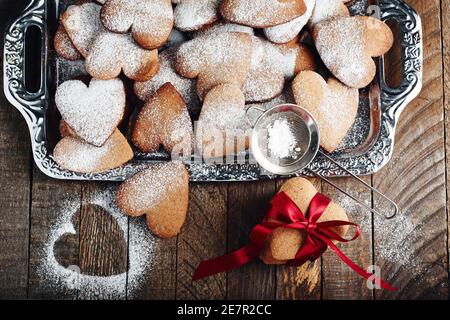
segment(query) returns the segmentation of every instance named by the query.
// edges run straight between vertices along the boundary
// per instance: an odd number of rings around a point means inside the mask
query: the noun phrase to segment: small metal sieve
[[[398,207],[396,203],[342,166],[338,162],[328,155],[320,150],[320,133],[316,120],[309,112],[297,105],[291,104],[283,104],[274,107],[267,110],[254,106],[249,107],[246,111],[246,117],[247,121],[252,128],[252,134],[251,149],[256,161],[266,170],[274,174],[285,176],[299,173],[303,170],[307,170],[334,187],[367,209],[388,219],[395,217],[398,212]],[[361,183],[367,188],[380,196],[390,203],[394,209],[393,214],[388,215],[382,214],[375,209],[370,207],[344,190],[329,179],[308,167],[311,162],[316,158],[318,153]],[[271,148],[271,144],[281,143],[286,141],[271,141],[271,131],[277,124],[282,123],[288,127],[293,139],[289,142],[287,154],[273,154]],[[261,113],[254,119],[251,115],[252,110]]]

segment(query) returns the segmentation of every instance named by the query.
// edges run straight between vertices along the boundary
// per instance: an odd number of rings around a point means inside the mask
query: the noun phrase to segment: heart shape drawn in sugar
[[[130,216],[134,217],[146,215],[147,224],[152,232],[159,237],[164,238],[170,238],[176,236],[180,231],[185,221],[188,207],[189,197],[189,174],[182,162],[178,161],[156,164],[141,172],[133,176],[120,185],[117,191],[116,198],[117,206],[125,213]]]
[[[173,27],[173,8],[170,0],[108,0],[103,6],[101,10],[101,20],[104,26],[111,31],[121,33],[126,33],[131,30],[131,33],[135,41],[141,46],[148,49],[153,49],[158,48],[166,42]]]
[[[330,78],[327,82],[319,74],[312,71],[305,71],[299,73],[292,83],[293,95],[297,104],[310,112],[316,120],[320,131],[320,144],[326,151],[331,152],[335,151],[353,124],[357,114],[359,103],[359,94],[358,89],[351,88],[346,86],[334,78]]]
[[[322,22],[316,25],[313,30],[313,38],[317,49],[325,65],[335,77],[348,86],[355,88],[362,88],[368,85],[374,79],[376,72],[376,64],[371,57],[378,57],[386,53],[391,47],[393,43],[393,34],[391,30],[384,22],[372,17],[354,16],[356,17],[340,17]]]
[[[245,117],[245,97],[241,90],[237,85],[229,84],[225,84],[214,87],[205,97],[201,113],[195,129],[196,145],[205,161],[227,155],[234,155],[249,148],[251,131]]]
[[[174,12],[175,25],[179,30],[186,31],[193,31],[198,30],[213,23],[218,20],[219,17],[218,12],[220,0],[183,0],[175,7]]]
[[[252,42],[251,35],[238,32],[225,32],[217,34],[202,36],[196,38],[181,45],[177,53],[176,60],[176,69],[179,74],[188,78],[198,78],[197,85],[197,92],[201,100],[215,86],[226,83],[235,84],[241,87],[244,83],[251,66],[252,54]]]
[[[232,22],[257,28],[266,28],[285,23],[297,18],[305,13],[307,8],[303,0],[260,0],[256,1],[242,0],[223,0],[221,4],[220,11],[223,17],[227,20]]]
[[[301,230],[296,230],[283,227],[274,230],[266,241],[266,245],[264,250],[260,256],[261,260],[267,264],[285,264],[290,260],[294,259],[298,251],[303,244],[306,236],[305,232]],[[317,192],[317,190],[311,182],[304,178],[298,177],[287,180],[278,191],[286,193],[302,212],[307,212],[311,201]],[[343,221],[349,221],[347,214],[340,205],[332,201],[323,213],[318,222],[332,221],[336,220]],[[333,231],[344,237],[348,230],[348,226],[335,227]],[[269,219],[269,222],[277,222]]]
[[[111,135],[117,127],[124,114],[126,99],[124,86],[121,80],[117,79],[109,80],[98,80],[92,79],[88,87],[80,80],[72,80],[62,83],[57,89],[55,97],[55,103],[63,118],[69,127],[73,129],[77,136],[89,143],[95,146],[102,146]]]
[[[149,153],[158,151],[162,144],[166,151],[171,154],[171,158],[176,159],[185,156],[191,156],[193,149],[193,131],[191,119],[188,112],[187,107],[182,97],[171,83],[166,83],[147,102],[138,115],[132,134],[132,140],[134,144],[139,150]]]

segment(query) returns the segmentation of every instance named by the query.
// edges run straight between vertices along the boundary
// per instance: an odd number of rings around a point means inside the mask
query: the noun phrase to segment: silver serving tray
[[[55,87],[65,75],[58,73],[60,61],[54,52],[52,46],[53,36],[57,26],[60,7],[66,1],[50,0],[31,0],[28,6],[17,19],[13,21],[6,31],[4,47],[4,91],[7,98],[21,113],[27,122],[31,137],[32,151],[35,163],[41,171],[52,178],[74,180],[122,181],[132,174],[157,162],[168,161],[168,157],[160,153],[148,155],[136,154],[133,160],[120,168],[97,174],[83,174],[62,170],[52,158],[52,151],[56,142],[57,122],[53,98]],[[384,58],[378,59],[378,74],[371,86],[361,91],[361,101],[357,119],[353,128],[337,152],[332,155],[341,165],[358,175],[367,175],[376,172],[390,160],[393,150],[396,125],[400,115],[409,102],[419,94],[422,86],[422,71],[423,57],[421,20],[417,13],[401,0],[381,0],[377,1],[355,0],[350,10],[357,14],[365,14],[368,10],[379,14],[382,21],[395,20],[398,24],[401,34],[402,70],[403,76],[401,84],[396,88],[391,88],[385,83]],[[252,159],[251,154],[244,163],[223,164],[187,163],[193,181],[245,181],[276,177],[265,172]],[[25,87],[25,37],[27,29],[32,26],[39,27],[42,36],[41,59],[41,84],[37,93],[28,92]],[[309,167],[315,171],[327,176],[342,176],[346,174],[327,159],[318,157]]]

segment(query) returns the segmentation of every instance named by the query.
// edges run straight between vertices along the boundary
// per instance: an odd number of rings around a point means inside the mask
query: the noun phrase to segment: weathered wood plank
[[[190,189],[190,206],[187,220],[182,232],[179,236],[178,243],[177,272],[177,299],[224,299],[226,295],[226,274],[221,274],[217,275],[192,283],[191,280],[195,269],[201,261],[210,259],[226,253],[227,215],[227,184],[191,184]]]
[[[322,282],[321,259],[319,259],[314,262],[308,262],[299,267],[279,266],[276,267],[276,299],[281,300],[319,300],[321,297]],[[318,179],[311,179],[311,181],[320,192],[321,189],[321,181]],[[280,180],[277,184],[279,189],[284,181]]]
[[[374,226],[375,264],[380,266],[383,277],[399,288],[397,292],[376,291],[376,298],[381,299],[402,298],[406,299],[423,298],[448,299],[448,262],[446,241],[447,231],[445,172],[444,128],[443,113],[441,32],[440,17],[440,1],[436,0],[429,1],[411,0],[407,1],[421,14],[424,28],[424,53],[425,57],[424,74],[424,85],[421,95],[407,109],[401,117],[396,137],[396,148],[391,162],[379,173],[373,176],[374,185],[400,204],[401,212],[397,218],[389,221],[376,217]],[[374,197],[374,204],[382,210],[387,208],[378,197]]]
[[[373,299],[373,290],[369,289],[366,284],[366,280],[362,278],[341,261],[336,254],[329,249],[322,257],[322,283],[323,299]],[[341,250],[353,261],[364,268],[368,268],[372,264],[372,213],[368,210],[356,204],[353,200],[325,182],[322,182],[322,192],[335,202],[340,204],[348,214],[350,221],[358,224],[361,228],[361,236],[355,241],[338,245]],[[338,186],[347,191],[353,196],[363,201],[366,205],[371,206],[372,196],[371,191],[352,178],[338,178],[333,180]],[[371,177],[365,177],[364,179],[367,183],[371,183]]]
[[[31,210],[30,223],[31,227],[30,234],[29,285],[29,299],[76,299],[78,295],[78,285],[70,286],[71,281],[78,281],[64,271],[69,266],[79,266],[79,236],[71,236],[71,231],[77,232],[79,228],[79,213],[81,206],[82,184],[75,182],[66,182],[50,179],[34,168],[33,175]]]
[[[261,181],[256,183],[234,183],[229,185],[228,194],[228,251],[230,252],[239,248],[248,243],[250,233],[253,227],[262,220],[270,200],[276,192],[276,181]],[[276,294],[276,280],[275,267],[265,265],[259,260],[255,260],[246,265],[228,273],[227,278],[227,299],[274,299]]]
[[[25,121],[19,113],[7,101],[3,94],[0,94],[0,101],[0,209],[0,299],[23,299],[27,297],[28,263],[29,219],[29,212],[31,167],[30,140]],[[14,6],[10,8],[10,2],[3,1],[0,5],[0,29],[4,30],[9,17],[18,12],[19,7],[16,8],[16,3],[21,6],[21,1],[14,2]],[[0,43],[3,43],[4,35],[0,34]],[[0,87],[3,88],[3,77],[0,81]]]
[[[447,217],[448,227],[447,231],[448,251],[450,253],[450,222],[449,217],[450,207],[450,203],[448,199],[449,191],[449,187],[448,183],[450,178],[450,130],[449,132],[450,124],[450,0],[441,0],[441,7],[442,11],[441,14],[442,24],[443,54],[444,78],[443,84],[444,86],[444,99],[445,125],[446,157],[447,161],[446,163],[447,203]]]
[[[84,182],[82,186],[82,206],[80,211],[79,236],[79,266],[83,276],[94,277],[89,280],[82,278],[79,295],[79,299],[125,299],[126,295],[128,250],[128,218],[111,210],[114,197],[115,184]]]

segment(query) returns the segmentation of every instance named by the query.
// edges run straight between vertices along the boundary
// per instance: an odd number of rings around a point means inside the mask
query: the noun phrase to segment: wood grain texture
[[[321,258],[313,262],[308,262],[299,267],[281,266],[276,266],[276,299],[281,300],[317,300],[321,299],[322,287],[322,273]],[[318,191],[321,191],[321,180],[317,179],[310,179]],[[281,180],[277,182],[277,189],[279,189],[285,180]]]
[[[397,292],[376,291],[376,298],[381,299],[404,298],[402,299],[425,298],[448,299],[448,260],[446,242],[447,230],[445,172],[445,161],[442,80],[442,59],[440,13],[440,1],[436,0],[425,1],[419,0],[407,1],[421,14],[424,30],[424,86],[421,94],[404,112],[399,122],[395,151],[391,162],[382,170],[373,176],[374,185],[396,201],[402,210],[396,219],[388,221],[376,217],[374,233],[375,249],[375,264],[381,267],[383,277],[399,288]],[[382,210],[387,208],[378,197],[374,197],[374,204]]]
[[[83,183],[82,188],[82,204],[80,212],[79,225],[79,266],[82,274],[97,277],[100,279],[108,277],[126,274],[127,270],[128,248],[128,219],[126,216],[114,217],[108,209],[108,200],[103,200],[99,201],[99,199],[108,199],[107,195],[113,187],[115,190],[115,184],[87,183]],[[127,295],[126,292],[126,276],[124,276],[122,281],[117,281],[112,294],[109,290],[104,290],[106,295],[92,286],[81,283],[79,294],[79,299],[125,299]]]
[[[61,216],[73,216],[69,219],[75,230],[79,230],[79,216],[77,213],[81,208],[81,203],[82,187],[81,183],[71,182],[64,182],[48,178],[34,167],[33,176],[30,224],[31,224],[30,237],[29,282],[29,299],[74,299],[78,298],[78,289],[69,289],[66,282],[70,279],[55,277],[55,268],[45,268],[46,263],[55,259],[63,266],[67,266],[74,265],[79,266],[79,237],[73,237],[68,240],[55,251],[49,245],[50,238],[55,230],[64,226],[60,222]]]
[[[229,185],[228,194],[228,251],[230,252],[238,249],[248,243],[250,233],[254,226],[260,222],[263,218],[269,202],[276,192],[276,181],[261,181],[256,183],[233,183]],[[276,283],[275,266],[267,266],[257,259],[244,266],[229,272],[227,278],[227,299],[274,299],[276,292]]]
[[[351,299],[373,299],[373,290],[369,289],[366,284],[366,280],[362,278],[341,261],[336,254],[329,249],[322,257],[322,283],[323,299],[329,300],[333,299],[337,300],[342,299],[346,300]],[[325,182],[322,182],[322,192],[334,201],[342,206],[347,213],[349,220],[357,224],[361,227],[361,236],[356,240],[349,243],[343,243],[338,245],[341,250],[354,262],[364,268],[372,265],[372,213],[368,210],[355,203],[353,200]],[[337,178],[332,181],[371,208],[372,193],[360,183],[352,178]],[[370,185],[371,181],[371,177],[365,177],[364,181]],[[353,232],[350,231],[348,237]]]
[[[450,192],[448,183],[450,178],[450,107],[450,0],[441,0],[441,25],[443,44],[443,65],[444,77],[443,81],[444,91],[444,95],[445,129],[446,164],[447,200],[447,219],[448,225],[447,234],[448,247],[447,255],[450,251],[450,223],[449,219],[450,205],[448,198]],[[450,289],[449,291],[449,300],[450,298]]]
[[[187,220],[182,232],[179,236],[178,246],[177,267],[177,299],[224,299],[226,296],[226,274],[221,274],[204,279],[192,283],[192,277],[195,269],[201,261],[211,259],[226,253],[227,215],[227,184],[191,184],[190,189],[190,204]]]
[[[6,100],[5,96],[1,93],[0,98],[0,249],[0,299],[23,299],[27,298],[29,225],[31,161],[29,134],[24,120],[17,110]],[[7,18],[18,11],[10,7],[4,2],[0,2],[0,29],[3,30],[6,26]],[[4,33],[0,34],[0,43],[3,43]],[[0,81],[0,87],[3,88],[3,77]]]

